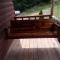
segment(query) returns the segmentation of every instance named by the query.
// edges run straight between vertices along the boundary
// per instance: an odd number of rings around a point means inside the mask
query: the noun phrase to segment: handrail
[[[21,18],[32,17],[43,17],[41,16],[45,17],[50,16],[52,15],[38,15],[34,16],[16,16],[16,18]]]
[[[24,18],[28,18],[29,21],[31,19],[29,18],[34,18],[34,20],[37,20],[37,16],[39,19],[44,19],[42,18],[47,17],[51,18],[51,15],[38,15],[34,16],[16,16],[15,19],[16,21],[18,17],[19,19],[24,20]]]

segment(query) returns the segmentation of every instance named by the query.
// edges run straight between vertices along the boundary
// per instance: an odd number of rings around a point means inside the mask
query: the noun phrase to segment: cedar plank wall
[[[9,21],[13,19],[14,14],[13,5],[12,7],[13,3],[10,1],[12,0],[4,0],[0,1],[0,31],[2,31],[2,29],[9,26]]]
[[[8,28],[10,25],[10,20],[12,20],[14,16],[14,10],[12,0],[0,0],[0,60],[3,60],[4,57],[8,49],[8,48],[12,42],[12,40],[4,40],[4,28]]]

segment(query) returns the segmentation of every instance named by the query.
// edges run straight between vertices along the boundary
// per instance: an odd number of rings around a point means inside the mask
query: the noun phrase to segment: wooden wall
[[[14,9],[13,11],[14,7],[13,9],[13,4],[11,0],[0,0],[0,31],[2,31],[2,29],[8,27],[10,23],[9,22],[12,18],[13,20],[14,14]]]
[[[5,36],[4,32],[4,28],[8,28],[10,25],[10,20],[14,19],[14,9],[13,5],[12,0],[0,0],[0,60],[3,60],[6,53],[9,47],[12,42],[12,40],[5,40],[4,37]]]

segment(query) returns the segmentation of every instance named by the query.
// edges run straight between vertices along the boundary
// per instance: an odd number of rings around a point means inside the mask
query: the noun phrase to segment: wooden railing
[[[17,16],[16,15],[15,20],[38,20],[43,19],[47,19],[51,18],[51,15],[38,15],[36,16]]]
[[[60,41],[60,22],[58,20],[54,20],[53,18],[51,18],[51,15],[38,15],[38,16],[20,16],[20,17],[15,17],[15,20],[13,20],[11,21],[11,27],[10,28],[12,28],[11,30],[12,30],[13,33],[16,30],[16,32],[20,32],[15,34],[14,33],[12,34],[10,33],[8,34],[8,38],[24,38],[24,37],[32,37],[32,38],[35,37],[36,38],[37,37],[38,38],[38,37],[49,37],[52,38],[52,37],[55,37],[58,38],[59,41]],[[49,29],[52,29],[53,28],[54,29],[54,31],[50,31]],[[46,19],[43,19],[48,17],[47,21]],[[15,30],[13,31],[13,28],[15,28]],[[41,30],[43,30],[43,32],[40,32]],[[48,32],[48,34],[45,32],[46,31]],[[56,34],[53,32],[56,31]],[[55,24],[52,26],[52,24]],[[45,34],[42,36],[42,34]],[[50,26],[49,28],[48,26]],[[43,27],[42,29],[41,27]],[[56,27],[55,29],[54,27]],[[27,33],[25,34],[25,32]],[[34,32],[33,34],[32,32]],[[33,21],[32,18],[33,18]],[[51,27],[53,27],[51,28]],[[30,29],[30,28],[32,28]],[[19,29],[21,29],[19,30]],[[23,30],[25,30],[23,31]],[[37,18],[38,18],[38,19]],[[50,19],[51,18],[51,19]],[[42,19],[42,20],[41,19]],[[26,20],[26,21],[25,20]],[[16,29],[17,29],[17,30]],[[45,30],[44,29],[45,29]],[[18,31],[17,30],[18,30]],[[25,31],[25,32],[24,31]],[[50,33],[49,33],[50,32]],[[24,34],[25,34],[25,35]],[[51,34],[51,35],[50,35]]]

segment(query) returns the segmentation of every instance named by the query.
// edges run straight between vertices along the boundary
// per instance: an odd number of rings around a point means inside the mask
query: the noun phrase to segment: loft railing
[[[51,18],[51,15],[38,15],[36,16],[17,16],[13,19],[18,20],[38,20],[43,19],[47,19]]]
[[[55,37],[56,36],[56,38],[58,38],[58,40],[60,40],[60,21],[52,18],[51,15],[38,15],[38,16],[16,16],[14,20],[17,20],[13,22],[22,22],[20,20],[26,20],[27,19],[27,20],[32,20],[33,17],[33,20],[35,20],[35,21],[38,20],[39,21],[39,20],[44,20],[43,22],[45,21],[44,19],[46,18],[49,18],[46,21],[52,21],[54,25],[54,23],[57,29],[56,31],[57,31],[57,35],[56,34],[55,35],[52,35],[50,36],[50,34],[49,35],[48,34],[46,34],[46,37],[48,37],[48,36],[52,38],[52,37]],[[19,37],[21,38],[22,36],[19,36],[19,34],[16,35],[16,36],[13,35],[9,36],[9,38],[12,37],[12,38],[16,38],[17,35],[17,39]],[[37,33],[37,37],[39,33]],[[39,37],[42,37],[39,35]],[[19,21],[17,21],[18,19]],[[19,25],[19,27],[21,26]],[[51,23],[49,22],[49,23]],[[38,18],[38,19],[37,19]],[[29,21],[28,22],[29,22]],[[30,21],[31,22],[31,21]],[[41,23],[41,22],[40,23]],[[7,34],[8,35],[8,34]],[[20,34],[21,35],[21,34]],[[22,34],[23,35],[23,34]],[[33,34],[34,35],[34,34]],[[24,37],[24,36],[23,36]],[[34,36],[33,36],[34,37]]]

